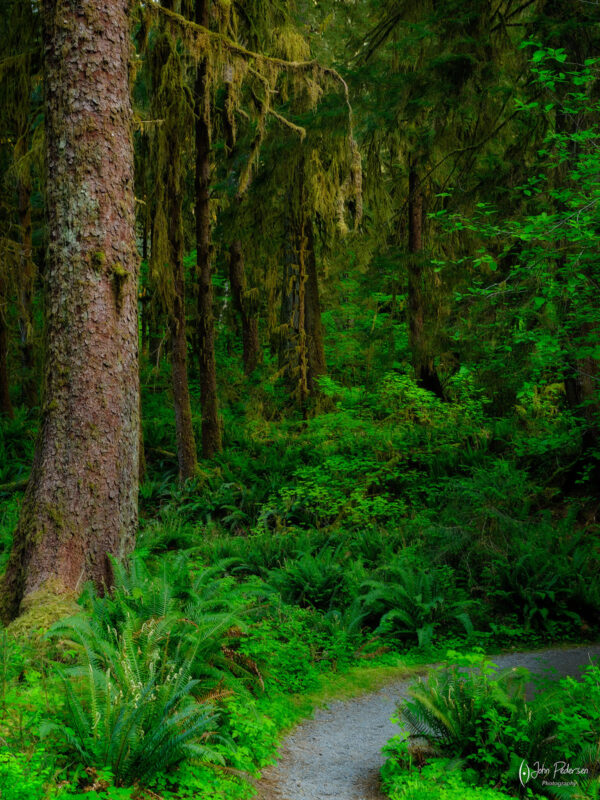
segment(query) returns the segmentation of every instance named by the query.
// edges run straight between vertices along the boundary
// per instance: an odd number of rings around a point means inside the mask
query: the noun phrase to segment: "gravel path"
[[[279,761],[264,771],[259,787],[261,799],[266,800],[379,800],[383,797],[378,788],[378,777],[383,758],[380,751],[385,742],[398,731],[398,727],[389,722],[389,718],[395,711],[397,701],[406,695],[407,689],[414,679],[393,683],[380,690],[352,700],[331,702],[327,707],[316,711],[313,718],[302,723],[286,738],[279,750]],[[578,676],[581,666],[587,665],[592,657],[600,658],[600,645],[596,645],[522,653],[514,653],[497,656],[492,659],[501,668],[523,666],[538,674],[554,669],[556,678],[567,675]]]

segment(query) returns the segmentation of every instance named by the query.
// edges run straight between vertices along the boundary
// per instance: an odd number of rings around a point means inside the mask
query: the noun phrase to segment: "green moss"
[[[97,251],[92,253],[91,260],[92,265],[95,270],[99,272],[102,271],[106,261],[106,254],[102,251]]]
[[[26,596],[21,603],[20,615],[6,629],[15,636],[30,636],[42,635],[58,620],[78,613],[80,609],[76,602],[76,593],[67,590],[59,581],[54,579],[46,582],[42,588]]]
[[[129,276],[129,273],[120,262],[116,262],[113,266],[112,270],[114,287],[117,310],[121,309],[123,287]]]
[[[51,504],[47,504],[46,509],[48,515],[59,531],[62,531],[64,527],[64,520],[62,515],[59,509],[55,506]]]

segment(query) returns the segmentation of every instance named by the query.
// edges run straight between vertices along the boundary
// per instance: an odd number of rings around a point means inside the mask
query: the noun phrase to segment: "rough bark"
[[[408,314],[409,342],[416,379],[419,386],[435,393],[438,397],[443,398],[443,389],[435,368],[426,325],[427,313],[424,286],[423,231],[423,197],[421,185],[415,167],[411,166],[409,174],[409,192],[408,205],[409,227],[408,292]]]
[[[2,618],[6,620],[52,596],[76,594],[86,579],[100,586],[111,581],[109,554],[121,556],[133,547],[137,518],[139,407],[137,292],[138,260],[135,245],[133,176],[132,115],[129,89],[130,37],[128,0],[79,0],[44,0],[42,10],[44,27],[46,152],[49,180],[47,190],[49,249],[46,270],[46,334],[45,387],[41,426],[32,469],[0,597]]]
[[[229,274],[233,303],[234,307],[240,318],[242,331],[243,359],[245,373],[249,374],[255,369],[261,358],[258,330],[258,317],[252,303],[248,300],[246,280],[242,250],[240,240],[235,240],[230,247]]]
[[[207,62],[202,58],[197,68],[195,87],[195,141],[196,149],[195,194],[196,201],[195,210],[198,296],[197,301],[198,318],[197,341],[202,412],[202,453],[205,458],[210,458],[222,449],[221,434],[218,411],[215,350],[215,335],[211,257],[210,186],[210,162],[209,91],[207,83]],[[210,0],[196,0],[195,11],[195,23],[208,28]]]

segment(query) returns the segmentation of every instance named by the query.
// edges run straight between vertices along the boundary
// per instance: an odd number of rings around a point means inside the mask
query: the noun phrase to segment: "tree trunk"
[[[139,444],[138,469],[138,479],[141,486],[145,478],[147,466],[146,461],[144,439],[144,434],[142,422],[142,403],[141,392],[140,390],[139,399]]]
[[[311,219],[306,219],[307,239],[307,274],[305,296],[305,319],[307,340],[308,362],[308,387],[311,392],[315,391],[317,385],[316,380],[327,373],[321,317],[321,311],[313,226]]]
[[[5,316],[6,302],[4,283],[0,274],[0,415],[5,415],[9,418],[13,418],[14,414],[9,392],[10,384],[8,366],[8,329]]]
[[[144,357],[147,357],[149,353],[149,343],[150,329],[149,314],[150,296],[146,286],[140,291],[141,317],[140,325],[141,329],[141,351]],[[144,216],[142,228],[142,260],[146,265],[148,262],[148,215],[145,206],[144,211]],[[149,202],[146,195],[143,202]]]
[[[170,321],[172,377],[176,426],[177,450],[180,480],[184,481],[194,477],[197,471],[197,456],[195,438],[192,421],[191,404],[189,389],[187,359],[187,344],[185,310],[185,286],[183,256],[183,233],[181,211],[181,191],[172,197],[170,235],[174,274],[174,291],[173,308]],[[176,172],[175,162],[171,161],[170,176]]]
[[[210,145],[208,80],[206,59],[202,59],[197,67],[195,90],[195,136],[196,152],[195,191],[196,205],[195,209],[198,295],[197,301],[198,313],[198,353],[202,414],[202,453],[205,458],[210,458],[222,449],[221,434],[218,412],[218,398],[217,393],[211,255],[210,190]],[[196,0],[195,11],[195,22],[208,29],[210,0]]]
[[[234,308],[240,317],[242,330],[243,358],[245,373],[249,374],[255,369],[261,358],[258,330],[258,318],[252,303],[248,300],[243,256],[240,241],[236,240],[232,244],[230,250],[229,273]]]
[[[408,284],[408,312],[409,342],[416,379],[419,386],[435,393],[438,397],[443,398],[443,389],[435,368],[426,325],[426,317],[424,281],[423,236],[423,195],[419,179],[415,167],[411,165],[409,173],[409,196],[408,201],[409,235]]]
[[[130,43],[129,0],[78,0],[44,0],[45,114],[48,180],[47,195],[49,250],[46,272],[46,335],[45,386],[42,422],[32,469],[0,597],[2,619],[7,620],[58,595],[74,596],[88,579],[100,587],[111,582],[110,554],[122,556],[133,547],[137,520],[139,409],[137,289],[138,261],[135,244],[133,176],[132,116],[129,86]]]
[[[600,437],[599,408],[599,375],[598,360],[590,356],[585,356],[581,358],[573,358],[569,364],[569,372],[564,379],[565,393],[569,407],[585,421],[585,428],[582,439],[582,447],[584,451],[597,448]],[[588,323],[581,327],[581,338],[589,345],[597,339],[595,327]]]
[[[302,214],[294,214],[292,209],[289,220],[288,234],[286,238],[281,296],[281,334],[279,350],[279,363],[280,371],[287,381],[303,412],[308,394],[308,361],[306,335],[306,307],[305,303],[306,287],[306,240]]]

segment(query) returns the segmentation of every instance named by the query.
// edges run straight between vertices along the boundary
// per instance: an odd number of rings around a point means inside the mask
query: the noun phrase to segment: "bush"
[[[468,603],[457,589],[452,572],[449,568],[422,569],[398,559],[375,573],[379,580],[366,580],[361,587],[361,603],[363,612],[367,620],[375,629],[375,633],[387,637],[404,640],[416,637],[419,647],[430,645],[439,626],[447,627],[458,624],[469,633],[473,629],[467,611]]]
[[[45,754],[41,751],[35,751],[32,755],[10,752],[2,748],[0,752],[0,797],[4,800],[41,800],[46,796],[45,785],[50,776],[50,770],[45,763]]]
[[[498,672],[490,661],[484,661],[474,670],[478,656],[463,659],[468,668],[457,666],[435,670],[409,689],[409,700],[399,707],[398,719],[404,732],[391,740],[384,750],[389,757],[382,774],[392,797],[413,797],[412,791],[418,788],[410,771],[414,766],[421,768],[435,757],[435,763],[451,763],[464,769],[459,781],[508,787],[512,790],[523,791],[519,778],[519,768],[523,761],[532,766],[537,762],[546,766],[564,762],[584,771],[578,778],[576,791],[569,793],[569,786],[555,793],[575,798],[596,798],[600,787],[600,756],[598,750],[600,735],[600,667],[588,666],[581,682],[567,677],[528,701],[525,696],[525,684],[530,677],[526,670],[515,669]],[[554,788],[544,786],[541,776],[528,783],[530,789],[555,797]]]
[[[58,734],[76,758],[85,765],[109,769],[116,785],[131,785],[136,781],[143,782],[187,758],[208,761],[222,761],[222,756],[205,742],[214,724],[214,713],[194,696],[200,688],[199,681],[191,677],[195,654],[169,653],[167,647],[172,618],[150,619],[139,626],[133,614],[128,614],[120,631],[80,618],[58,623],[51,630],[51,635],[72,638],[80,644],[84,654],[82,665],[63,670],[62,675],[67,703],[64,725],[47,723],[43,732]]]
[[[335,606],[343,597],[346,591],[344,583],[344,568],[339,562],[338,553],[333,551],[329,548],[325,548],[314,556],[306,553],[296,560],[286,561],[284,568],[270,573],[270,580],[280,591],[284,601],[321,610],[328,610]]]

